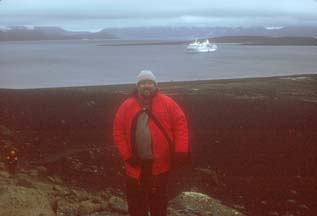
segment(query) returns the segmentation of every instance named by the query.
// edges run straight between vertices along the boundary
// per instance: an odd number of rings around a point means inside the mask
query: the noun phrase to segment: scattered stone
[[[79,206],[78,211],[78,216],[81,216],[93,213],[94,212],[100,211],[101,209],[101,205],[98,203],[94,203],[89,200],[85,201],[82,201]]]
[[[294,204],[298,203],[295,201],[297,200],[290,199],[289,200],[288,198],[287,203]]]
[[[39,171],[35,169],[33,169],[29,171],[29,175],[33,177],[38,177],[39,175]]]
[[[235,204],[234,203],[233,208],[243,210],[245,210],[245,207],[241,205]]]
[[[18,179],[16,183],[17,187],[18,186],[29,188],[34,188],[34,184],[32,183],[33,182],[27,179]]]
[[[43,166],[38,166],[40,167],[37,167],[38,172],[42,174],[46,174],[47,172],[47,168]]]
[[[174,209],[172,208],[168,208],[167,211],[167,215],[170,216],[182,216],[185,214],[180,213],[179,210]]]
[[[194,170],[202,173],[208,175],[212,175],[212,170],[204,168],[195,168]]]
[[[77,200],[82,201],[89,200],[91,196],[87,191],[83,190],[79,190],[71,189],[71,193],[74,195]]]
[[[101,210],[103,211],[109,209],[109,203],[105,201],[104,201],[100,203]]]
[[[56,176],[48,176],[47,178],[52,182],[58,184],[63,184],[63,181],[60,177]]]
[[[10,129],[3,125],[0,125],[0,134],[2,135],[9,136],[13,136],[13,133]]]
[[[47,176],[47,179],[52,182],[56,181],[55,180],[52,176]]]
[[[10,174],[6,171],[0,171],[0,176],[5,178],[9,178],[10,176]]]
[[[128,211],[128,206],[126,201],[121,198],[116,196],[112,196],[109,200],[109,204],[110,208],[114,210],[115,211],[121,212],[123,213],[127,213]]]
[[[71,203],[64,200],[61,200],[57,201],[57,206],[56,215],[59,216],[78,216],[77,211],[79,207],[79,204],[77,203]]]
[[[297,195],[297,191],[295,190],[290,190],[290,193],[295,195],[296,193]]]
[[[70,194],[70,191],[67,189],[58,185],[54,185],[53,188],[53,190],[57,192],[57,194],[62,195],[60,196],[65,196]]]
[[[17,173],[15,176],[16,181],[19,182],[21,180],[22,182],[29,181],[27,182],[32,182],[33,180],[31,176],[27,174],[21,173]],[[26,184],[27,186],[27,183]]]
[[[100,212],[96,212],[88,215],[91,216],[126,216],[126,214],[114,213],[115,212],[104,211]]]
[[[87,102],[87,104],[90,108],[90,106],[95,106],[96,104],[96,102],[92,100],[92,101]]]
[[[308,210],[310,208],[308,206],[304,204],[300,204],[299,206],[298,204],[298,208],[305,210]]]
[[[271,216],[279,216],[279,213],[275,211],[273,212],[269,212],[268,215]]]
[[[17,186],[10,186],[1,189],[4,191],[0,194],[0,215],[11,215],[24,216],[37,215],[54,216],[56,215],[53,210],[50,202],[46,194],[42,192],[32,188],[28,188]]]
[[[110,190],[106,190],[101,192],[100,191],[99,196],[102,197],[104,199],[109,200],[110,199],[112,195]]]

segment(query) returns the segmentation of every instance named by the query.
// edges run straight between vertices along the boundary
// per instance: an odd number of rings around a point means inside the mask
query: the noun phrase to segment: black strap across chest
[[[142,103],[136,96],[135,99],[140,106],[141,108],[142,109],[138,112],[137,112],[132,122],[132,128],[133,130],[131,134],[131,139],[134,144],[135,142],[135,130],[137,119],[138,117],[141,113],[146,112],[151,120],[152,120],[162,133],[167,141],[170,149],[171,159],[172,159],[174,151],[175,151],[174,146],[174,144],[170,137],[169,137],[167,133],[160,122],[157,118],[152,112],[151,105],[152,105],[150,102],[149,107],[150,108],[146,108]]]

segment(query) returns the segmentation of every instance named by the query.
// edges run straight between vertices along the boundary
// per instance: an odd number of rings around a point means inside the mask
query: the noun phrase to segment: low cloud
[[[0,25],[50,25],[87,26],[92,25],[98,28],[110,27],[150,26],[187,25],[191,26],[200,25],[235,26],[243,26],[260,25],[264,26],[287,25],[305,25],[317,23],[317,8],[316,4],[317,0],[306,0],[301,3],[294,0],[281,1],[272,3],[273,0],[261,1],[255,3],[254,0],[216,0],[210,1],[198,0],[194,2],[190,0],[176,0],[171,2],[166,0],[160,0],[161,7],[156,7],[158,3],[150,4],[148,0],[125,1],[119,0],[70,0],[66,2],[61,0],[50,1],[30,0],[8,0],[2,2],[0,9],[1,18]]]

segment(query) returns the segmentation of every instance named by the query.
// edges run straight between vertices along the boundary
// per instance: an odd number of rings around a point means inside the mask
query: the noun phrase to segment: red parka
[[[152,101],[151,112],[161,124],[167,134],[174,144],[174,153],[188,153],[189,149],[188,142],[188,131],[186,118],[183,112],[173,99],[159,92],[158,92],[153,96]],[[131,177],[139,179],[141,170],[139,167],[134,167],[126,162],[133,154],[131,138],[132,128],[132,122],[136,115],[141,109],[141,107],[135,97],[130,97],[121,104],[115,116],[113,128],[113,138],[121,158],[125,161],[126,174]],[[148,123],[151,135],[153,158],[152,174],[156,175],[167,172],[171,169],[171,150],[167,140],[163,133],[153,121],[150,117]]]

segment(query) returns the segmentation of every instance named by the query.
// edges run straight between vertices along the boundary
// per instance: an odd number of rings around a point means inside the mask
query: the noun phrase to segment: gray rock
[[[53,186],[53,190],[58,194],[61,196],[66,196],[70,194],[70,192],[68,188],[62,187],[58,185],[54,185],[56,186]]]
[[[0,134],[3,135],[12,137],[14,135],[13,131],[8,128],[5,126],[4,125],[0,125]]]
[[[46,177],[49,178],[47,179],[54,183],[59,184],[63,184],[64,183],[62,179],[60,177],[56,176],[50,176]]]
[[[110,208],[114,210],[115,211],[121,212],[123,213],[127,213],[128,211],[128,206],[126,201],[121,198],[116,196],[112,196],[109,200],[109,204]]]
[[[0,193],[0,216],[25,216],[36,215],[55,216],[51,203],[48,198],[46,194],[40,191],[36,190],[32,188],[28,188],[17,186],[10,186],[2,189],[6,192]]]
[[[37,169],[33,169],[29,171],[29,175],[33,177],[38,177],[39,175],[39,171]]]
[[[110,191],[108,190],[106,190],[99,193],[100,198],[101,196],[104,200],[105,199],[109,200],[110,199],[112,195]]]
[[[173,200],[169,203],[171,208],[173,208],[177,210],[182,210],[182,212],[189,216],[199,215],[204,216],[241,216],[245,215],[235,209],[229,207],[224,205],[218,200],[212,198],[204,194],[199,193],[195,192],[184,192],[179,195]]]
[[[100,202],[101,208],[101,210],[104,211],[108,209],[109,207],[109,203],[105,201],[101,203]]]
[[[297,201],[293,199],[289,199],[288,198],[287,203],[292,204],[296,204],[297,202]]]
[[[34,188],[34,184],[32,183],[33,182],[27,179],[17,179],[16,184],[18,186],[20,186],[28,188]]]
[[[9,178],[10,176],[10,174],[6,171],[0,171],[0,177]]]
[[[18,173],[15,175],[16,179],[22,179],[32,181],[31,175],[30,177],[28,174],[24,173]]]
[[[78,211],[78,216],[82,216],[96,212],[101,210],[101,205],[98,203],[94,203],[89,200],[85,201],[82,201],[79,206]]]
[[[72,189],[71,192],[75,197],[77,200],[82,201],[88,200],[92,198],[91,193],[90,195],[87,191],[83,190],[78,190]]]
[[[294,195],[298,194],[297,193],[297,191],[295,190],[290,190],[290,193]]]
[[[302,204],[298,205],[299,210],[300,209],[307,210],[310,208],[308,206],[304,204]]]
[[[182,216],[185,214],[183,214],[177,210],[172,208],[168,208],[167,211],[167,215],[170,216]]]
[[[98,212],[90,214],[88,215],[91,216],[126,216],[126,214],[123,214],[106,211],[102,211],[104,212]]]
[[[57,202],[57,206],[56,215],[59,216],[77,216],[77,211],[79,207],[79,204],[77,203],[72,203],[68,201],[64,200],[58,200]]]

